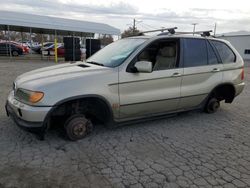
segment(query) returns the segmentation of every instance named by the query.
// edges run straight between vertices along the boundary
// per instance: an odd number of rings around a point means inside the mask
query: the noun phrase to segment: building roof
[[[54,34],[56,29],[57,34],[62,35],[70,35],[74,33],[79,36],[85,33],[111,34],[112,35],[120,35],[120,30],[111,26],[107,24],[99,23],[84,21],[54,17],[37,15],[23,13],[7,11],[0,11],[0,30],[8,30],[8,25],[12,31],[26,32],[30,32],[30,27],[33,33]]]
[[[248,31],[235,31],[237,32],[232,32],[224,33],[216,35],[216,37],[230,37],[245,36],[250,36],[250,32]]]

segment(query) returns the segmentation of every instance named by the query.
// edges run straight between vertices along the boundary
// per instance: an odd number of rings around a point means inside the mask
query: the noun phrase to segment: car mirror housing
[[[148,61],[139,61],[137,62],[136,62],[134,66],[137,70],[138,72],[147,73],[151,73],[153,71],[153,67],[152,62]]]

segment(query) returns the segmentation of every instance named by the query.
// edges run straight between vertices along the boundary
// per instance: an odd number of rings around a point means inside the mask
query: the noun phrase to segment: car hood
[[[23,74],[17,77],[15,81],[16,86],[18,87],[22,87],[28,89],[30,88],[24,87],[22,86],[28,85],[35,87],[34,86],[42,85],[47,83],[48,84],[54,82],[61,81],[65,79],[72,79],[76,77],[92,74],[97,73],[104,72],[110,69],[110,68],[90,64],[83,62],[78,62],[74,63],[67,63],[59,65],[51,66],[34,70]]]

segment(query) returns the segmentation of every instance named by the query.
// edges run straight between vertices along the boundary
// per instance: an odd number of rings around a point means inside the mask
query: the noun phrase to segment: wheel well
[[[50,117],[51,120],[55,119],[59,119],[64,122],[67,118],[74,114],[83,114],[88,118],[95,122],[97,121],[103,123],[108,123],[112,118],[112,112],[106,101],[102,99],[95,97],[88,97],[86,98],[80,98],[69,100],[60,104],[51,112]]]
[[[216,97],[219,101],[225,100],[226,103],[232,103],[233,99],[234,101],[235,93],[235,89],[233,85],[231,84],[223,84],[218,86],[212,91],[212,95]]]

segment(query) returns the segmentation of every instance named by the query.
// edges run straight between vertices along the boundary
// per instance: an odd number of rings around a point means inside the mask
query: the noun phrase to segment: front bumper
[[[7,115],[11,117],[17,125],[27,130],[36,129],[38,130],[43,128],[43,123],[45,118],[51,107],[40,107],[27,105],[18,101],[14,98],[14,92],[12,91],[9,95],[5,106]]]

